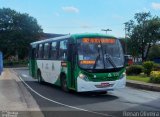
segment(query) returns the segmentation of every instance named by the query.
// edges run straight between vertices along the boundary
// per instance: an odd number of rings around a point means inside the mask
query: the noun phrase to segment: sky
[[[124,23],[132,19],[134,19],[134,15],[135,13],[144,12],[151,12],[152,16],[160,16],[160,0],[0,0],[0,8],[10,8],[17,11],[21,13],[27,13],[31,16],[37,19],[38,23],[42,28],[45,33],[67,34],[84,33],[107,33],[101,30],[104,29],[109,29],[113,31],[106,32],[109,34],[118,37],[124,37],[125,35],[124,27]]]

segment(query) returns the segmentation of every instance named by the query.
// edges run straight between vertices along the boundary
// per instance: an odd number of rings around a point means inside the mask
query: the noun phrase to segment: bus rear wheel
[[[67,82],[66,77],[67,76],[63,75],[61,77],[61,87],[63,91],[68,92],[69,90],[67,86]]]
[[[41,77],[41,72],[39,70],[37,73],[38,82],[41,84],[43,84],[42,75]]]

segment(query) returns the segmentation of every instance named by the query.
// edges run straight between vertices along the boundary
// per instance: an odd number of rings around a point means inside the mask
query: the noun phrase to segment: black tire
[[[41,76],[41,72],[39,70],[37,73],[37,78],[39,83],[42,84],[44,83]]]
[[[67,76],[63,75],[61,77],[61,87],[63,91],[68,92],[69,92],[69,90],[67,86],[67,82],[66,77]]]
[[[98,93],[101,95],[104,95],[108,93],[107,91],[103,91]]]
[[[102,91],[100,92],[94,92],[91,94],[98,95],[104,95],[108,93],[107,91]]]

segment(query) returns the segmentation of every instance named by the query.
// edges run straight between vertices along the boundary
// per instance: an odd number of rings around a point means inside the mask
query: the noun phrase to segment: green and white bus
[[[123,51],[119,40],[115,37],[103,34],[91,33],[86,33],[82,34],[75,34],[52,38],[31,43],[29,69],[30,74],[33,78],[38,79],[38,83],[47,82],[59,86],[61,86],[64,91],[73,90],[79,92],[91,92],[89,91],[100,92],[107,91],[115,89],[124,88],[126,83],[125,65]]]

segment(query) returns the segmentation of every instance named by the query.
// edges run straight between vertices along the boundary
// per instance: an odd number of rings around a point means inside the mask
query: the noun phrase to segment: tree
[[[14,55],[18,55],[21,59],[25,58],[28,54],[28,50],[29,46],[30,43],[39,39],[42,33],[43,32],[41,28],[38,24],[36,19],[32,17],[25,13],[22,13],[24,14],[15,11],[8,8],[2,8],[4,9],[0,9],[0,45],[0,49],[3,53],[6,59],[9,56]]]
[[[126,53],[125,50],[126,43],[125,38],[119,38],[120,42],[122,46],[123,52]]]
[[[155,58],[160,58],[160,46],[158,45],[153,45],[150,50],[148,55],[148,59],[151,60],[153,60]]]
[[[160,18],[156,16],[152,17],[150,13],[151,12],[146,13],[142,12],[143,13],[136,13],[134,19],[137,21],[130,20],[130,21],[126,23],[126,28],[127,34],[129,38],[129,46],[132,52],[134,52],[134,57],[135,55],[138,56],[140,54],[142,58],[143,62],[144,61],[147,59],[148,55],[150,49],[152,44],[154,44],[159,41],[160,41]]]

